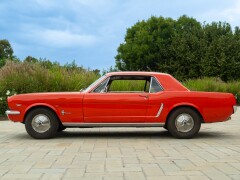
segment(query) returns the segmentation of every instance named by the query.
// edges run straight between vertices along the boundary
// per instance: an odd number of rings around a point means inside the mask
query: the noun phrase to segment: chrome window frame
[[[119,91],[116,93],[141,93],[137,91],[127,91],[123,92],[125,91],[119,92]],[[150,83],[151,85],[151,80],[152,76],[148,75],[144,75],[142,76],[146,76],[150,77]],[[109,78],[107,83],[107,85],[109,81],[112,76],[107,77]],[[120,76],[129,76],[127,75],[119,75]],[[142,93],[150,93],[148,92],[142,91],[144,92]],[[141,76],[139,75],[131,75],[134,76]],[[91,90],[94,91],[95,89]],[[96,89],[97,87],[98,87],[97,85]],[[150,86],[150,85],[149,84],[149,86]],[[150,87],[149,88],[150,90]],[[93,92],[93,93],[94,93],[95,92]],[[114,92],[113,91],[113,93],[114,93]],[[118,75],[117,75],[117,76],[118,76]]]
[[[158,92],[164,91],[164,88],[163,87],[156,77],[154,76],[149,75],[150,79],[150,82],[149,89],[148,93],[159,93],[157,92],[151,92],[152,84],[152,79],[154,78],[157,83],[161,89],[162,90]],[[105,89],[108,84],[111,77],[112,76],[106,76],[106,78],[104,79],[97,85],[87,92],[90,93],[102,93],[100,92],[94,92],[94,90],[98,88],[106,79],[107,81],[107,82],[104,88]],[[106,92],[101,92],[104,93],[108,93]]]
[[[102,81],[95,87],[91,90],[90,89],[90,93],[108,93],[106,92],[94,92],[94,90],[96,90],[99,86],[103,85],[101,84],[104,83],[106,80],[107,82],[104,88],[105,89],[109,82],[110,78],[111,77],[108,77]]]
[[[94,89],[97,87],[98,87],[99,83],[100,84],[108,78],[108,76],[104,75],[102,76],[91,84],[85,89],[84,88],[83,92],[88,93],[89,93]],[[98,80],[102,79],[101,80],[101,81]]]

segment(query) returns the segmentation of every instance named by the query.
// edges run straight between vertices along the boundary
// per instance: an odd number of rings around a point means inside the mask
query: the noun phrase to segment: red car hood
[[[8,103],[11,108],[12,103],[13,104],[18,104],[16,103],[22,104],[27,103],[45,103],[49,101],[53,102],[54,101],[63,102],[63,103],[68,101],[69,102],[76,103],[74,102],[79,102],[81,101],[83,97],[83,93],[81,92],[54,92],[50,93],[37,93],[21,94],[12,96],[8,98]]]

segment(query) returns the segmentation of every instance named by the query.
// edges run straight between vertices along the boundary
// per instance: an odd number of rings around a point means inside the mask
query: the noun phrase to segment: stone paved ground
[[[191,180],[206,179],[214,179],[218,180],[223,179],[240,179],[240,108],[238,112],[232,116],[232,120],[224,123],[208,124],[204,124],[197,138],[188,140],[181,140],[172,138],[167,131],[161,128],[114,128],[74,129],[67,130],[59,134],[56,138],[49,140],[34,140],[28,136],[22,124],[15,124],[8,121],[0,122],[0,179],[14,179],[18,178],[27,179],[96,179],[113,180],[124,179],[139,180],[143,179],[154,180],[164,179],[181,180],[187,179]]]

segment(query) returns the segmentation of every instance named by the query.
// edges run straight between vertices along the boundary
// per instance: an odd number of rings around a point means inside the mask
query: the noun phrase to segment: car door
[[[84,114],[84,122],[89,123],[136,123],[145,122],[147,113],[148,103],[148,97],[149,93],[142,91],[110,91],[108,86],[111,81],[110,77],[103,82],[94,90],[85,94],[84,97],[83,104],[84,110],[83,108]]]

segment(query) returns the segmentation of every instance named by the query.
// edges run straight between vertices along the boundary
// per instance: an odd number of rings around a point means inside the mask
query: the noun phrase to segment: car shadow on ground
[[[90,138],[88,139],[97,138],[101,138],[105,139],[108,138],[113,139],[115,138],[120,139],[118,138],[127,139],[149,139],[147,138],[156,139],[176,139],[171,136],[171,135],[167,130],[151,131],[152,130],[146,131],[147,130],[141,131],[114,131],[103,131],[105,130],[97,131],[80,131],[82,130],[76,131],[67,131],[67,130],[57,134],[55,138],[61,138],[65,139],[72,138]],[[199,134],[193,139],[211,139],[218,138],[216,139],[223,138],[229,138],[230,135],[226,133],[217,131],[216,132],[212,131],[209,132],[205,131],[203,132],[199,132]]]
[[[128,139],[135,138],[133,139],[140,138],[152,138],[157,137],[155,138],[164,137],[168,138],[171,137],[171,136],[168,131],[121,131],[83,131],[79,130],[81,131],[64,131],[57,134],[56,138],[77,138],[81,137],[88,138],[121,138]]]
[[[108,130],[99,130],[101,131],[93,130],[95,131],[89,130],[83,130],[83,132],[80,128],[78,131],[72,131],[67,129],[67,130],[57,133],[56,136],[52,139],[76,139],[80,138],[89,139],[137,139],[176,139],[166,130],[152,130],[154,131],[148,130],[127,131],[121,130],[122,131],[112,130],[114,131]],[[204,130],[206,131],[199,132],[197,136],[192,139],[229,139],[233,138],[233,136],[235,135],[226,133],[219,131],[208,131]],[[25,133],[15,134],[12,137],[12,138],[21,140],[25,139],[29,139],[33,140],[26,132]]]

